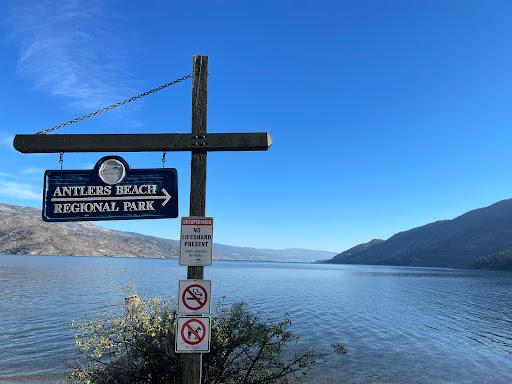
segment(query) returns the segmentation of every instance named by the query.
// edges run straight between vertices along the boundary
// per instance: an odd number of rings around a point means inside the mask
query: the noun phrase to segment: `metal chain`
[[[165,168],[166,158],[167,152],[165,151],[163,151],[162,158],[162,168]]]
[[[64,159],[63,160],[64,153],[62,152],[59,153],[59,159],[60,167],[61,171],[63,169],[63,165]]]
[[[66,122],[44,130],[38,132],[35,134],[47,134],[51,132],[64,127],[103,113],[121,106],[139,99],[181,82],[187,79],[192,77],[192,73],[165,84],[132,97],[111,105],[90,113]]]

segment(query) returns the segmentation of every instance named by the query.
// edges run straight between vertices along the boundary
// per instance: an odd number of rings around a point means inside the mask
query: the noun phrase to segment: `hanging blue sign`
[[[44,180],[44,190],[42,219],[49,222],[64,221],[83,221],[137,219],[178,218],[178,202],[177,171],[173,168],[141,169],[130,169],[126,161],[118,156],[107,156],[98,161],[93,170],[46,170]]]

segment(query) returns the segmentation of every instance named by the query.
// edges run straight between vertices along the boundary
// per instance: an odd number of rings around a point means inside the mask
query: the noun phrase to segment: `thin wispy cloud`
[[[87,163],[82,163],[81,167],[84,169],[93,169],[95,165],[95,163],[89,162],[85,162]]]
[[[60,1],[48,0],[43,2],[16,3],[9,20],[12,30],[9,38],[19,46],[18,66],[20,73],[33,81],[37,88],[52,95],[67,98],[78,111],[87,111],[101,107],[129,96],[135,91],[128,78],[126,67],[127,57],[126,50],[119,39],[108,29],[109,21],[106,17],[106,9],[102,3],[94,1]]]
[[[17,177],[4,172],[0,172],[0,178],[7,178],[16,179]]]
[[[43,174],[45,170],[46,169],[35,167],[27,167],[22,170],[21,173],[25,175],[36,175]]]
[[[18,182],[11,177],[0,174],[0,196],[3,197],[32,200],[41,200],[42,192],[37,190],[37,189],[34,185],[22,182]]]
[[[14,135],[9,133],[0,131],[0,146],[4,148],[5,149],[13,149],[13,143]]]

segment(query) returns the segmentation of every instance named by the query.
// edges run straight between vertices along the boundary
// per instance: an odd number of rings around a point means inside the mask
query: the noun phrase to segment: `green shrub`
[[[83,356],[82,364],[78,364],[69,375],[67,382],[87,384],[160,383],[181,383],[183,355],[174,353],[176,311],[170,303],[155,298],[144,303],[135,295],[128,299],[127,309],[123,315],[110,317],[105,320],[74,323],[69,325],[76,330],[75,341]],[[304,349],[294,354],[286,350],[287,345],[298,342],[298,337],[290,331],[291,322],[288,316],[278,322],[264,319],[258,314],[250,313],[245,303],[239,303],[228,306],[220,303],[212,320],[211,352],[203,355],[203,384],[251,384],[274,383],[283,384],[295,382],[298,378],[308,374],[318,361],[332,354],[342,355],[347,352],[342,345],[333,345],[331,351],[326,353],[317,353],[310,349]]]

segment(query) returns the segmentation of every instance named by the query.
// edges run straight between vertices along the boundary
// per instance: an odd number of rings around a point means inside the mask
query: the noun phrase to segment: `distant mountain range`
[[[10,205],[0,203],[0,254],[58,255],[103,256],[120,256],[166,258],[177,258],[179,253],[179,241],[155,237],[129,232],[111,230],[86,222],[48,223],[41,220],[41,213],[39,209]],[[286,249],[282,250],[249,248],[218,244],[214,244],[214,258],[226,260],[276,261],[291,262],[309,262],[334,256],[336,252],[330,252],[299,249]]]
[[[214,244],[214,258],[224,260],[279,261],[290,262],[311,262],[324,259],[326,263],[419,266],[460,268],[469,268],[486,264],[476,260],[489,256],[512,251],[512,199],[507,199],[484,208],[473,210],[451,220],[439,221],[399,233],[386,240],[375,239],[340,253],[299,249],[286,249],[282,250],[250,248],[219,244]],[[177,258],[179,251],[179,241],[143,235],[136,233],[111,230],[86,222],[48,223],[42,221],[39,209],[4,204],[0,204],[0,254],[63,255],[149,257],[162,258]]]
[[[484,208],[473,210],[451,220],[439,221],[396,234],[387,240],[375,240],[356,246],[337,255],[326,262],[330,263],[417,266],[463,268],[473,268],[477,259],[500,252],[512,250],[512,199],[507,199]]]

